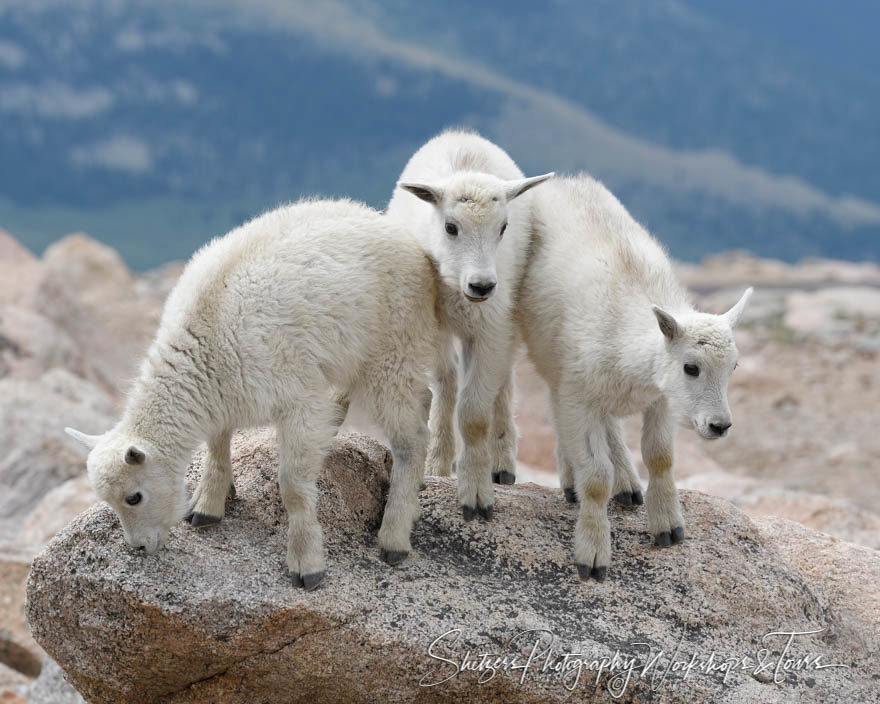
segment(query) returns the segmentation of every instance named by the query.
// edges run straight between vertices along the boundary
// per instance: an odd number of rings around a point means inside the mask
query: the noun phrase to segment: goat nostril
[[[470,283],[469,288],[472,292],[480,296],[486,296],[495,288],[496,284],[495,282],[479,282],[477,283]]]
[[[727,430],[731,427],[732,423],[723,423],[719,424],[715,423],[710,423],[709,426],[710,430],[716,435],[720,436],[725,434]]]
[[[146,550],[146,546],[144,545],[140,545],[135,548],[139,551],[144,551]]]

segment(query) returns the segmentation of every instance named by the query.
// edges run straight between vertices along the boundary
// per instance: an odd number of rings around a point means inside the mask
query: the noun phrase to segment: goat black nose
[[[733,423],[727,422],[725,423],[709,423],[709,429],[717,436],[723,436]]]
[[[490,281],[483,281],[479,282],[469,283],[468,287],[470,292],[477,297],[485,297],[489,295],[496,286],[496,282]]]
[[[139,551],[144,551],[146,550],[146,546],[144,545],[140,545],[135,548]]]

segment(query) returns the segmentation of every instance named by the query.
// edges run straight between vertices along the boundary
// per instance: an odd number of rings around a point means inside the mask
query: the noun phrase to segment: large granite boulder
[[[337,439],[322,476],[320,518],[325,529],[329,566],[327,579],[315,593],[293,587],[285,573],[286,517],[276,487],[276,451],[271,431],[237,435],[232,448],[237,493],[221,525],[200,531],[181,523],[164,551],[149,557],[125,547],[117,519],[109,508],[95,505],[62,531],[35,560],[28,584],[27,613],[35,638],[64,669],[73,685],[92,703],[430,701],[563,701],[566,697],[608,699],[607,688],[618,688],[619,701],[718,702],[871,701],[880,693],[876,661],[880,611],[867,595],[880,578],[879,554],[779,521],[758,526],[728,503],[693,491],[682,495],[689,536],[682,546],[657,549],[647,533],[645,511],[611,508],[614,558],[607,583],[578,582],[570,547],[576,512],[556,490],[527,485],[499,489],[495,520],[462,522],[452,480],[429,478],[420,496],[423,515],[414,532],[414,553],[397,569],[381,562],[375,543],[390,458],[382,447],[360,435]],[[619,658],[611,675],[584,668],[555,673],[565,652],[586,654],[588,661],[605,656],[633,657],[641,667],[660,655],[647,671],[635,667],[629,680]],[[537,639],[541,651],[552,637],[552,658],[536,657],[526,669],[485,669],[484,652],[517,657],[522,666]],[[727,673],[704,666],[709,659],[743,666]],[[785,636],[764,636],[775,631],[803,631],[787,649]],[[765,647],[764,670],[746,661]],[[680,663],[694,662],[687,677],[682,670]],[[201,459],[197,456],[190,475],[197,475]],[[460,668],[467,653],[471,669]]]

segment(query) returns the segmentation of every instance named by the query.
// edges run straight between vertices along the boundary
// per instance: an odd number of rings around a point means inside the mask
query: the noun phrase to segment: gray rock
[[[46,493],[38,505],[31,511],[22,525],[17,537],[18,542],[25,545],[43,546],[62,528],[77,515],[99,501],[86,474],[82,474],[56,486]]]
[[[126,390],[126,385],[135,374],[158,325],[163,300],[137,288],[136,280],[118,254],[113,250],[83,234],[75,234],[58,241],[47,249],[41,263],[41,275],[37,288],[30,301],[30,307],[60,327],[72,339],[87,362],[83,376],[117,396]]]
[[[7,666],[0,660],[0,701],[4,704],[23,704],[28,701],[24,697],[30,686],[31,680],[19,672]]]
[[[54,367],[61,367],[80,374],[86,369],[86,364],[73,341],[59,326],[40,314],[14,305],[0,304],[0,377],[11,376],[18,378],[34,379]]]
[[[39,676],[34,682],[27,693],[29,698],[29,704],[87,704],[80,694],[66,681],[63,670],[52,659],[47,659],[43,666]]]
[[[84,453],[63,431],[64,425],[73,425],[87,432],[96,433],[108,429],[115,420],[116,412],[109,396],[94,385],[64,370],[54,369],[33,380],[0,379],[0,528],[0,540],[14,540],[29,514],[52,488],[85,471]]]
[[[23,676],[30,678],[36,677],[40,670],[45,654],[31,636],[24,614],[25,586],[31,564],[35,551],[12,544],[0,543],[0,663]]]
[[[612,656],[617,649],[644,665],[652,654],[665,653],[646,676],[633,675],[618,701],[694,702],[870,701],[878,694],[874,653],[855,642],[872,645],[880,628],[880,611],[850,605],[845,584],[876,585],[880,576],[880,555],[864,550],[854,562],[844,553],[854,546],[823,542],[816,569],[798,550],[815,552],[811,531],[786,533],[783,556],[770,531],[763,531],[726,501],[689,491],[682,496],[688,531],[685,544],[662,550],[653,547],[644,511],[611,507],[614,556],[605,583],[579,582],[569,547],[577,508],[565,503],[560,491],[527,484],[496,488],[495,520],[462,522],[453,481],[429,477],[421,494],[422,516],[413,533],[414,552],[397,569],[381,562],[375,542],[388,468],[387,451],[359,435],[337,440],[321,478],[320,518],[325,531],[329,568],[325,582],[313,593],[292,586],[284,570],[287,519],[276,488],[276,454],[271,432],[237,435],[232,448],[237,495],[220,526],[197,531],[181,523],[164,551],[149,557],[125,547],[117,519],[109,508],[97,506],[78,517],[35,559],[28,585],[27,613],[35,638],[66,671],[72,683],[92,703],[164,702],[511,701],[567,701],[577,670],[564,681],[534,660],[528,669],[475,673],[469,669],[433,687],[422,687],[453,674],[467,651],[479,662],[484,651],[527,659],[537,634],[510,640],[525,631],[542,628],[554,636],[553,652]],[[777,683],[754,671],[716,672],[663,673],[671,660],[751,658],[763,646],[780,653],[785,639],[764,635],[782,629],[819,632],[797,637],[789,653],[846,667],[784,672]],[[609,698],[606,691],[594,692],[597,673],[581,669],[573,700]],[[822,566],[850,563],[850,568],[827,589]],[[599,689],[624,683],[601,675]]]
[[[19,243],[7,232],[0,227],[0,283],[0,303],[18,303],[31,300],[42,276],[42,266],[35,256],[29,250]]]

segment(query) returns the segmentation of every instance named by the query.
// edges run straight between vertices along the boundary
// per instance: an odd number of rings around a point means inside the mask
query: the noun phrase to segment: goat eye
[[[131,506],[134,506],[140,503],[142,499],[142,494],[139,492],[133,493],[135,494],[130,495],[125,498],[126,503]]]
[[[500,236],[503,236],[506,230],[507,224],[508,223],[504,223],[501,228],[499,237]]]
[[[684,372],[688,375],[694,377],[699,377],[700,370],[698,366],[694,364],[684,364]]]
[[[445,232],[451,236],[457,236],[458,232],[457,226],[454,223],[448,222],[445,225]]]

